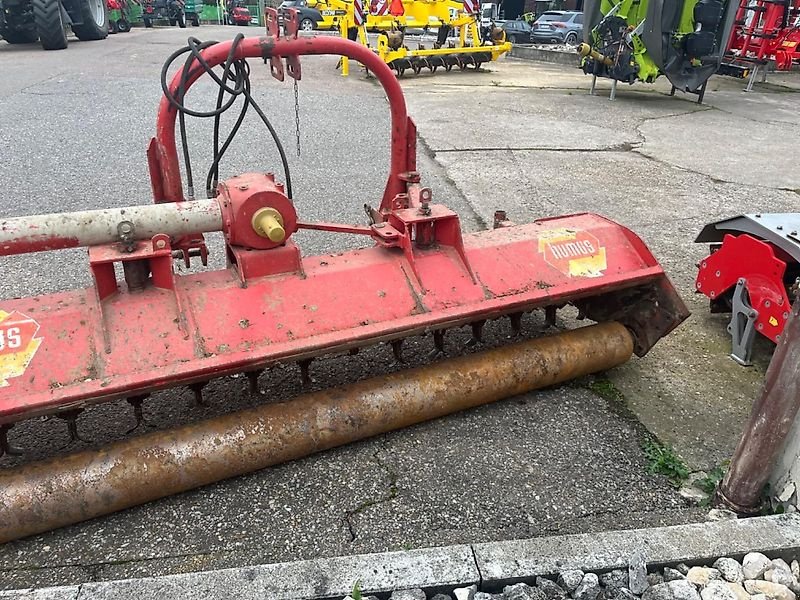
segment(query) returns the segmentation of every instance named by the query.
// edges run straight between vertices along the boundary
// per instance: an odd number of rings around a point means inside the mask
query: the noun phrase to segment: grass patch
[[[604,379],[596,378],[587,385],[588,389],[600,397],[608,401],[617,402],[624,402],[624,396],[609,379]]]
[[[710,495],[714,493],[718,485],[723,479],[729,463],[726,460],[726,462],[713,468],[706,477],[699,479],[693,483],[694,485],[705,493]]]
[[[660,443],[656,439],[651,439],[644,442],[643,446],[643,450],[648,463],[647,471],[651,474],[659,474],[665,476],[674,487],[678,488],[685,482],[689,475],[690,471],[686,464],[675,453],[673,449]]]

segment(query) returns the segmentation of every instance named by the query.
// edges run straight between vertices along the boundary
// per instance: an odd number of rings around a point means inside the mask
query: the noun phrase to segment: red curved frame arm
[[[395,195],[406,192],[406,182],[415,177],[406,174],[415,169],[416,162],[415,149],[415,127],[407,115],[406,103],[401,87],[391,69],[370,49],[358,43],[336,37],[275,38],[267,36],[245,38],[236,47],[235,59],[246,58],[294,57],[302,55],[343,55],[360,62],[375,75],[382,85],[389,101],[391,117],[391,158],[389,175],[381,205],[382,210],[390,210]],[[184,197],[175,136],[177,109],[163,96],[158,111],[156,135],[148,150],[148,159],[155,202],[184,201]],[[212,66],[224,63],[228,56],[232,41],[218,43],[202,51],[203,58]],[[197,63],[191,70],[190,86],[205,72]],[[181,74],[175,74],[169,87],[176,95]]]

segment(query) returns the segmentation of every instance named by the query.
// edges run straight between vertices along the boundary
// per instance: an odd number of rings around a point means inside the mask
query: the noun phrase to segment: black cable
[[[213,159],[206,178],[207,197],[213,197],[219,176],[219,164],[243,123],[248,107],[252,106],[256,113],[268,129],[280,156],[286,183],[287,196],[291,199],[293,196],[290,169],[284,148],[273,126],[263,111],[251,95],[250,68],[245,58],[235,59],[237,48],[245,36],[238,33],[233,40],[226,60],[222,66],[222,76],[218,75],[202,56],[203,50],[217,43],[213,41],[203,42],[191,36],[186,46],[174,52],[165,62],[161,72],[161,84],[163,92],[168,101],[178,111],[180,135],[189,193],[193,197],[193,175],[185,123],[186,115],[201,118],[214,118],[213,149]],[[187,108],[184,103],[189,81],[204,73],[208,74],[219,87],[215,108],[209,111],[199,111]],[[240,95],[245,99],[236,121],[221,146],[219,130],[222,114],[232,107]],[[176,94],[171,93],[167,79],[169,70],[173,63],[184,54],[188,54],[183,66]],[[230,97],[225,100],[226,93]]]

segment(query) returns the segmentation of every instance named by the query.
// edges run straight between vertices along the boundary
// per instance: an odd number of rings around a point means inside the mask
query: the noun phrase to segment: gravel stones
[[[745,580],[743,568],[740,563],[734,559],[723,557],[714,562],[713,567],[718,570],[726,581],[733,583],[740,583]]]
[[[620,569],[616,569],[609,572],[605,573],[600,576],[600,582],[605,589],[609,591],[616,591],[629,586],[629,579],[628,572]]]
[[[729,588],[734,594],[738,600],[750,600],[750,596],[743,586],[739,583],[731,583],[727,583]]]
[[[728,587],[727,583],[719,580],[710,580],[701,591],[701,596],[702,600],[737,600],[736,596],[732,590]]]
[[[628,587],[632,593],[639,595],[644,593],[648,589],[649,585],[647,579],[646,557],[643,552],[638,551],[631,556],[629,562],[628,571],[629,583]]]
[[[664,581],[666,582],[686,579],[686,575],[677,569],[666,567],[664,570]],[[688,568],[687,566],[686,572],[688,572]]]
[[[474,600],[475,595],[477,592],[477,585],[473,585],[471,586],[462,588],[458,588],[453,591],[453,595],[455,596],[456,600]]]
[[[541,590],[548,600],[556,600],[567,597],[567,592],[560,586],[552,580],[542,577],[537,577],[536,582],[537,589]]]
[[[576,600],[596,600],[601,591],[598,575],[592,573],[586,573],[581,582],[572,594],[572,597]]]
[[[786,562],[781,559],[776,559],[771,562],[771,567],[765,571],[763,576],[766,581],[768,581],[784,585],[791,588],[796,584],[796,579],[791,570],[791,568]]]
[[[503,589],[503,596],[504,600],[547,600],[547,597],[541,589],[534,588],[524,583],[518,583],[518,584],[507,586]]]
[[[746,554],[742,562],[743,568],[743,575],[746,580],[755,580],[761,577],[772,565],[771,561],[764,554],[754,552]]]
[[[393,592],[390,597],[390,600],[427,600],[426,594],[423,590],[419,589],[410,589],[408,590],[398,590]]]
[[[691,567],[686,576],[688,581],[703,589],[711,580],[721,580],[722,578],[720,571],[714,568],[702,567]]]
[[[759,594],[764,594],[770,600],[796,600],[796,594],[786,586],[781,584],[767,581],[755,580],[746,580],[744,584],[745,589],[752,595]]]
[[[570,594],[576,590],[583,580],[584,575],[583,571],[575,569],[565,570],[559,572],[558,581],[558,585]]]
[[[677,580],[666,582],[652,587],[646,590],[642,596],[642,600],[701,600],[700,596],[695,586],[687,580]]]

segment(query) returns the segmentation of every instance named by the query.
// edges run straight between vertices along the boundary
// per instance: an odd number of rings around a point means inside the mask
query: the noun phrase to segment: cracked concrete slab
[[[492,65],[491,82],[482,82],[476,73],[462,87],[470,94],[452,101],[453,108],[497,103],[499,97],[512,98],[519,126],[494,129],[493,134],[505,149],[486,151],[486,128],[462,131],[458,144],[473,149],[466,152],[437,152],[437,136],[428,142],[447,174],[486,220],[497,209],[506,209],[511,220],[522,222],[563,213],[593,211],[619,221],[641,236],[661,262],[694,313],[690,320],[656,346],[646,358],[631,362],[609,374],[638,418],[662,440],[674,446],[693,468],[709,468],[729,458],[759,387],[771,346],[759,340],[755,369],[743,369],[728,359],[729,345],[724,315],[709,315],[705,301],[694,294],[695,265],[708,251],[692,241],[706,222],[745,212],[797,210],[799,172],[793,165],[798,128],[798,95],[790,85],[800,77],[781,77],[782,87],[762,85],[748,95],[739,81],[718,77],[711,80],[705,106],[698,106],[680,95],[669,97],[667,84],[620,86],[616,102],[606,98],[607,82],[600,81],[598,97],[588,96],[588,78],[573,68],[509,60]],[[615,134],[604,139],[579,140],[567,151],[555,142],[549,148],[527,149],[528,140],[534,137],[543,114],[570,121],[575,131],[584,131],[587,124]],[[413,92],[409,102],[423,138],[431,124],[435,133],[445,105],[443,87],[429,92],[423,80],[403,81],[404,87]],[[628,148],[613,146],[624,134]]]
[[[652,119],[642,124],[640,130],[645,139],[640,150],[643,154],[685,169],[703,173],[718,180],[746,185],[800,190],[800,171],[796,167],[797,131],[800,127],[800,116],[792,122],[765,122],[752,119],[744,112],[705,111],[691,115],[677,116],[671,119]],[[784,99],[782,111],[790,112],[791,100],[797,101],[796,94],[779,94],[789,98]],[[758,114],[758,108],[751,107],[752,114]],[[797,116],[798,102],[793,108]]]

